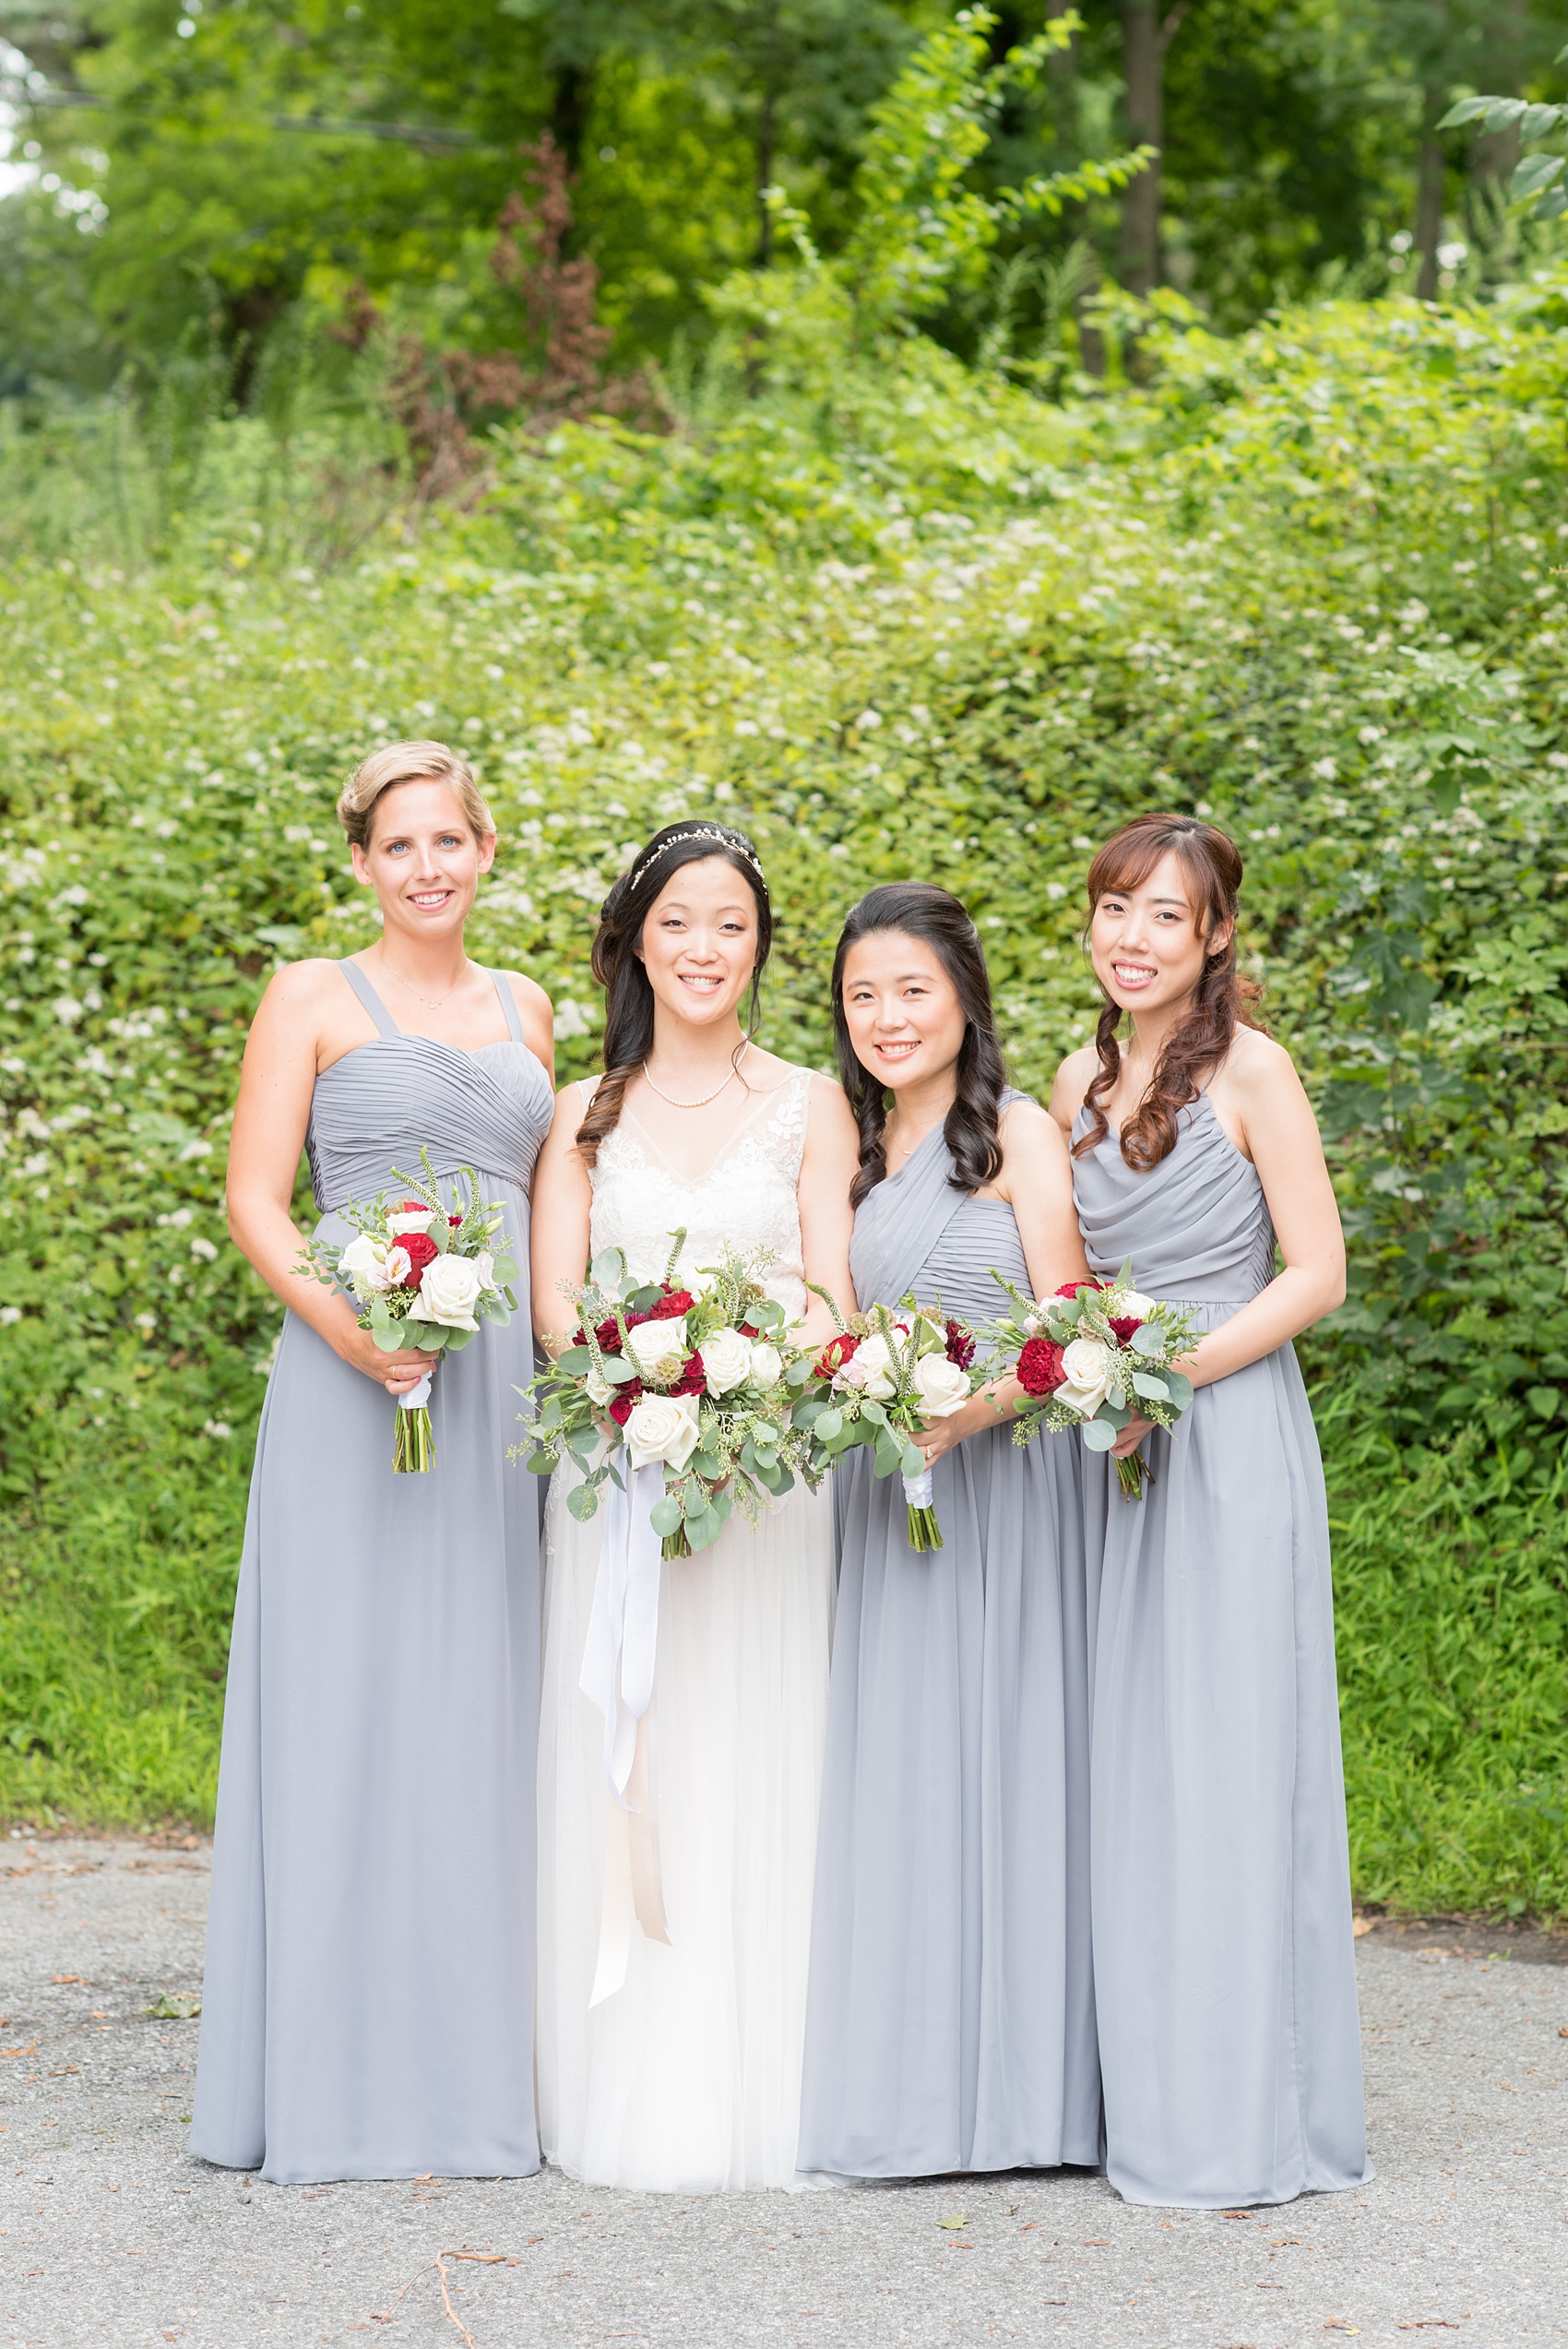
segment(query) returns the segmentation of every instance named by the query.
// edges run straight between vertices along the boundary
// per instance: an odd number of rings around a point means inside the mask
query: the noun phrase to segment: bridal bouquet
[[[975,1338],[962,1324],[906,1299],[896,1310],[879,1304],[847,1324],[827,1292],[817,1289],[833,1311],[838,1332],[808,1367],[793,1424],[810,1436],[814,1466],[820,1472],[858,1444],[872,1448],[878,1478],[901,1471],[908,1512],[908,1542],[921,1553],[944,1546],[934,1508],[932,1473],[912,1438],[926,1424],[959,1412],[982,1380],[971,1373]]]
[[[679,1232],[662,1280],[647,1284],[633,1281],[617,1248],[594,1260],[588,1283],[568,1293],[582,1319],[570,1342],[528,1390],[539,1399],[528,1468],[545,1474],[569,1456],[583,1474],[566,1496],[566,1508],[580,1520],[595,1515],[605,1482],[625,1486],[618,1461],[624,1457],[632,1471],[659,1464],[663,1470],[663,1491],[650,1511],[665,1560],[684,1557],[714,1543],[737,1503],[749,1519],[792,1487],[797,1469],[812,1478],[808,1441],[791,1426],[791,1402],[805,1376],[804,1360],[785,1348],[785,1310],[766,1295],[759,1276],[764,1259],[731,1256],[704,1271],[697,1290],[675,1284],[675,1269],[686,1234]],[[594,1454],[607,1433],[610,1447],[596,1463]]]
[[[357,1235],[339,1253],[315,1240],[304,1251],[301,1275],[348,1287],[362,1307],[358,1320],[386,1353],[417,1347],[433,1356],[431,1371],[398,1403],[392,1465],[397,1473],[428,1473],[435,1457],[428,1407],[434,1368],[444,1353],[465,1346],[480,1330],[481,1318],[504,1325],[517,1306],[509,1284],[518,1274],[502,1230],[503,1207],[481,1201],[478,1177],[470,1168],[457,1170],[468,1187],[468,1204],[461,1214],[447,1211],[426,1150],[422,1150],[422,1180],[390,1170],[410,1195],[396,1201],[384,1193],[367,1207],[351,1202],[342,1210]]]
[[[1093,1280],[1069,1284],[1042,1304],[1030,1301],[997,1274],[1015,1308],[989,1330],[997,1350],[991,1375],[1016,1377],[1030,1400],[1020,1407],[1013,1440],[1026,1445],[1041,1424],[1053,1433],[1081,1425],[1085,1445],[1107,1452],[1135,1413],[1169,1430],[1193,1401],[1192,1382],[1171,1365],[1193,1349],[1201,1333],[1184,1309],[1150,1300],[1134,1290],[1129,1260],[1111,1283]],[[1124,1497],[1140,1499],[1149,1470],[1137,1453],[1115,1462]]]

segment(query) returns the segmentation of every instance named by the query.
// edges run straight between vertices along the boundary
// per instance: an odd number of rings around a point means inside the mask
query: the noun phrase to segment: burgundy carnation
[[[680,1378],[667,1390],[675,1395],[700,1393],[706,1389],[706,1372],[700,1353],[695,1352],[684,1360]]]
[[[600,1352],[620,1353],[622,1344],[620,1330],[614,1318],[608,1318],[596,1326],[595,1338]]]
[[[644,1390],[640,1380],[634,1380],[619,1387],[608,1406],[609,1414],[618,1425],[624,1426],[636,1403],[641,1399]]]
[[[961,1369],[967,1370],[970,1367],[975,1351],[975,1339],[961,1322],[949,1318],[945,1323],[945,1351],[947,1359]]]
[[[695,1300],[691,1292],[683,1289],[666,1293],[653,1306],[646,1318],[654,1320],[679,1318],[692,1309]]]
[[[1109,1325],[1122,1345],[1129,1344],[1135,1330],[1144,1326],[1141,1318],[1124,1317],[1111,1318]]]
[[[1021,1349],[1016,1374],[1027,1393],[1037,1397],[1051,1394],[1064,1382],[1063,1349],[1053,1341],[1038,1336],[1028,1340]]]
[[[748,1321],[740,1326],[739,1334],[752,1341],[757,1341],[760,1337],[761,1331]]]
[[[438,1253],[435,1244],[426,1233],[410,1232],[400,1234],[397,1244],[402,1246],[409,1257],[415,1280],[433,1260]]]
[[[1098,1291],[1104,1285],[1092,1276],[1080,1281],[1075,1281],[1063,1285],[1054,1293],[1056,1296],[1065,1299],[1073,1299],[1085,1288]]]
[[[814,1366],[814,1374],[820,1377],[830,1377],[855,1353],[861,1341],[855,1332],[844,1331],[834,1337],[825,1347]]]

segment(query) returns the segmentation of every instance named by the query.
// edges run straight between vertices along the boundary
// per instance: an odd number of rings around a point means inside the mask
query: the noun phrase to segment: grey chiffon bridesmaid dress
[[[517,1314],[505,1328],[488,1327],[436,1370],[431,1404],[436,1462],[426,1475],[393,1475],[393,1400],[288,1314],[261,1416],[239,1582],[222,1744],[192,2153],[285,2182],[430,2175],[528,2175],[539,2167],[532,2069],[536,1775],[540,1611],[537,1496],[505,1455],[533,1355],[527,1286],[529,1179],[553,1108],[549,1077],[524,1040],[509,984],[495,981],[512,1038],[472,1053],[398,1029],[357,965],[340,965],[379,1032],[326,1069],[315,1087],[307,1145],[323,1238],[346,1243],[345,1200],[368,1199],[418,1165],[422,1143],[443,1177],[468,1164],[505,1209],[505,1233],[522,1266]]]
[[[958,1444],[935,1464],[933,1496],[945,1546],[927,1555],[909,1550],[900,1478],[875,1479],[862,1450],[835,1473],[840,1568],[813,1924],[800,2161],[802,2170],[889,2177],[1099,2162],[1100,2110],[1088,1926],[1087,1649],[1078,1440],[1040,1436],[1024,1449],[1002,1423]],[[1028,1273],[1011,1206],[955,1188],[952,1160],[940,1127],[857,1210],[850,1264],[861,1306],[909,1294],[969,1321],[993,1318],[1004,1301],[992,1269],[1028,1289]]]
[[[1128,2201],[1203,2208],[1283,2202],[1305,2191],[1347,2188],[1369,2179],[1337,1704],[1325,1493],[1313,1423],[1291,1345],[1198,1391],[1175,1430],[1145,1439],[1155,1482],[1141,1502],[1122,1499],[1108,1455],[1086,1455],[1085,1496],[1090,1543],[1092,1917],[1109,2177]],[[1181,1116],[1174,1151],[1146,1173],[1127,1166],[1113,1132],[1075,1163],[1075,1190],[1090,1267],[1111,1276],[1129,1257],[1141,1292],[1190,1306],[1202,1330],[1218,1328],[1274,1277],[1275,1238],[1258,1173],[1229,1140],[1206,1091]]]

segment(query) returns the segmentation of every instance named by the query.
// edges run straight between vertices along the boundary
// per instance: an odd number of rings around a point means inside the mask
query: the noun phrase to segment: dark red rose
[[[1037,1336],[1028,1340],[1022,1348],[1016,1373],[1026,1392],[1036,1397],[1049,1395],[1063,1383],[1063,1348],[1050,1339]]]
[[[1129,1344],[1135,1330],[1143,1325],[1141,1318],[1117,1317],[1110,1319],[1110,1326],[1122,1345]]]
[[[429,1215],[432,1211],[425,1201],[410,1198],[404,1201],[398,1212],[404,1212]]]
[[[1104,1285],[1094,1278],[1090,1277],[1081,1281],[1075,1281],[1063,1285],[1054,1293],[1056,1296],[1066,1299],[1075,1298],[1083,1288],[1098,1291]]]
[[[415,1280],[434,1258],[438,1252],[435,1244],[426,1233],[410,1232],[401,1234],[398,1244],[405,1249],[410,1258]]]
[[[624,1426],[634,1406],[641,1398],[644,1390],[640,1381],[634,1380],[618,1388],[608,1407],[610,1416],[618,1425]]]
[[[694,1352],[684,1361],[680,1377],[668,1391],[676,1395],[700,1393],[706,1389],[706,1373],[700,1353]]]
[[[861,1341],[853,1332],[844,1331],[834,1337],[826,1346],[814,1365],[814,1375],[820,1377],[829,1377],[856,1353]]]
[[[757,1341],[761,1334],[759,1330],[748,1322],[740,1325],[739,1334],[752,1341]]]
[[[692,1293],[683,1289],[666,1293],[654,1306],[647,1318],[653,1320],[679,1318],[693,1308],[695,1301]]]
[[[961,1322],[949,1318],[945,1323],[945,1351],[947,1359],[961,1369],[967,1370],[970,1367],[975,1351],[975,1339]]]

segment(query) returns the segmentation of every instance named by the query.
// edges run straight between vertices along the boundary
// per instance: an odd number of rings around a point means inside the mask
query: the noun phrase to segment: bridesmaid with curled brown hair
[[[1191,817],[1152,814],[1127,825],[1099,850],[1088,872],[1088,951],[1105,998],[1095,1043],[1063,1062],[1050,1106],[1071,1144],[1075,1200],[1090,1268],[1108,1278],[1129,1258],[1139,1291],[1189,1307],[1203,1335],[1182,1365],[1198,1391],[1173,1433],[1134,1420],[1114,1449],[1146,1448],[1154,1481],[1142,1501],[1123,1499],[1108,1455],[1085,1459],[1089,1559],[1091,1911],[1109,2176],[1127,2200],[1198,2208],[1275,2203],[1368,2179],[1335,1657],[1327,1509],[1315,1430],[1291,1341],[1344,1298],[1344,1243],[1313,1114],[1289,1055],[1256,1022],[1257,992],[1235,969],[1241,856],[1223,831]]]

